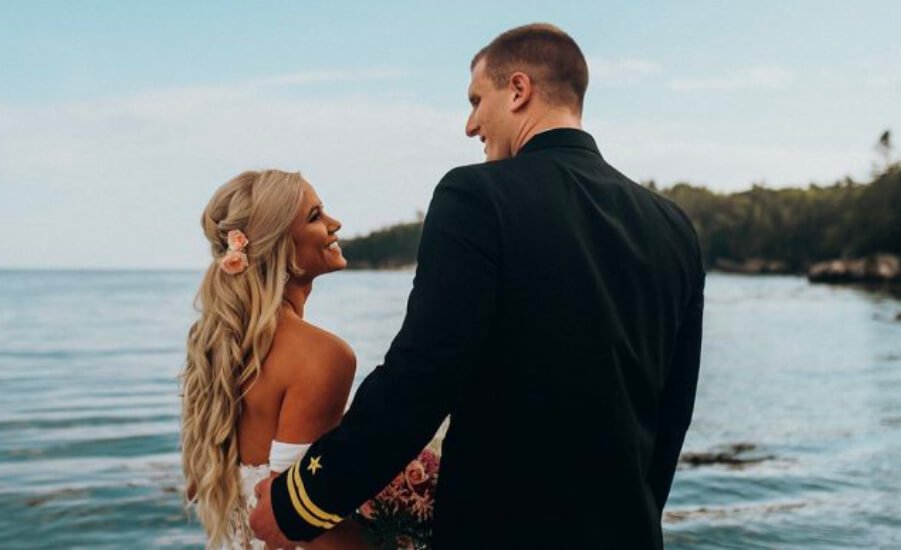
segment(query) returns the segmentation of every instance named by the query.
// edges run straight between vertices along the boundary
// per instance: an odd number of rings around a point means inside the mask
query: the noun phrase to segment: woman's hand
[[[275,518],[271,501],[271,485],[273,480],[278,474],[273,472],[269,477],[256,485],[254,489],[254,493],[257,499],[257,503],[250,515],[249,524],[251,529],[256,537],[265,542],[267,548],[293,548],[298,545],[288,540],[280,530]]]

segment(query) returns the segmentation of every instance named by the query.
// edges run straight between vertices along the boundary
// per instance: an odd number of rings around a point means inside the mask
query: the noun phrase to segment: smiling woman
[[[313,186],[304,180],[305,190],[301,204],[298,211],[298,215],[291,228],[291,235],[295,243],[297,264],[302,267],[305,277],[310,279],[321,274],[346,268],[347,263],[338,244],[338,237],[335,235],[342,225],[340,221],[327,214],[324,207]]]
[[[355,353],[339,338],[304,321],[304,306],[316,277],[347,267],[335,235],[342,224],[327,214],[314,188],[298,174],[271,170],[260,172],[245,172],[216,190],[201,219],[213,256],[196,301],[201,317],[190,329],[187,345],[187,363],[183,374],[182,453],[189,501],[195,504],[212,546],[259,548],[260,542],[252,540],[247,524],[248,509],[256,503],[252,488],[272,472],[279,473],[303,456],[308,444],[340,422],[355,373]],[[355,546],[355,524],[346,522],[322,539],[327,544],[341,539],[343,547]]]

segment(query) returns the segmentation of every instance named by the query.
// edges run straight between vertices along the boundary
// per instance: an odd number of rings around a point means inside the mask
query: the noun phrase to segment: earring
[[[283,279],[286,284],[291,279],[292,275],[298,277],[303,276],[306,270],[298,268],[297,270],[292,270],[290,267],[283,275]]]

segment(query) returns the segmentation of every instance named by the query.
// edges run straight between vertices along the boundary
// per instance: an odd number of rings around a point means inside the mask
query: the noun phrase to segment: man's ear
[[[530,77],[526,74],[522,72],[514,72],[511,76],[509,82],[509,89],[511,93],[510,108],[511,112],[516,112],[522,109],[528,104],[531,99],[533,91],[533,87]]]

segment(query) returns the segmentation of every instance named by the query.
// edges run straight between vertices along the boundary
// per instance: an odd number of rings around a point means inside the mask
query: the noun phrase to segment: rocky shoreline
[[[901,258],[892,254],[877,254],[866,258],[854,259],[837,259],[816,263],[810,266],[807,271],[807,277],[813,283],[901,283]]]
[[[812,283],[878,283],[901,284],[901,257],[893,254],[881,253],[862,258],[844,259],[833,259],[814,263],[802,270],[792,269],[786,261],[757,258],[741,261],[736,261],[720,258],[715,261],[712,269],[719,272],[754,275],[778,274],[785,275],[805,275]]]
[[[728,273],[756,275],[769,274],[797,274],[798,272],[790,268],[787,262],[780,260],[772,260],[760,258],[753,258],[742,261],[736,261],[723,258],[717,258],[714,263],[713,270]]]

